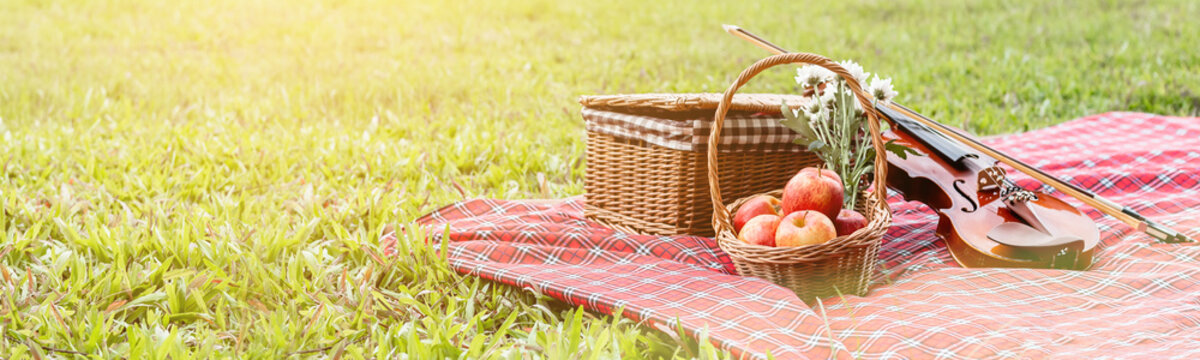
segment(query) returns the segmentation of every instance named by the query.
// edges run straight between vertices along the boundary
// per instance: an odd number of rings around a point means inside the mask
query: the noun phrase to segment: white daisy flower
[[[826,68],[817,66],[813,66],[815,70],[819,75],[822,79],[822,81],[830,81],[840,78],[836,74]]]
[[[827,81],[835,76],[831,71],[818,66],[807,65],[797,69],[797,75],[795,78],[798,84],[800,84],[806,87],[812,87]]]
[[[826,112],[824,107],[822,106],[820,102],[813,102],[810,106],[806,106],[803,110],[805,111],[806,115],[811,122],[817,122],[822,121]]]
[[[880,101],[881,103],[888,104],[898,93],[893,88],[891,78],[883,79],[879,79],[877,75],[871,82],[869,88],[870,94]]]
[[[811,100],[804,104],[802,108],[806,113],[810,114],[819,113],[823,106],[823,102],[818,98],[810,98]]]
[[[791,109],[791,110],[793,117],[802,118],[807,115],[806,114],[803,110],[803,106],[798,108]]]
[[[866,82],[871,73],[866,73],[862,67],[858,64],[850,60],[845,60],[837,63],[849,72],[855,80],[861,84]]]
[[[794,78],[797,84],[803,86],[807,87],[809,80],[809,74],[806,67],[800,67],[796,69],[797,74]]]

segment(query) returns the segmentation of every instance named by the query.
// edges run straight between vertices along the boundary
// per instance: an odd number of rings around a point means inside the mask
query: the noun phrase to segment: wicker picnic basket
[[[713,128],[710,134],[708,153],[709,182],[712,204],[724,204],[713,208],[714,225],[719,246],[730,256],[739,274],[763,278],[790,289],[806,301],[816,298],[840,294],[864,295],[867,290],[882,239],[891,222],[891,212],[887,205],[885,183],[887,166],[878,115],[855,79],[840,65],[820,55],[801,53],[792,53],[772,56],[759,61],[742,72],[725,93],[717,110]],[[724,164],[712,160],[717,157],[723,121],[730,109],[729,104],[737,90],[762,71],[773,66],[793,63],[807,63],[827,68],[843,78],[864,109],[868,109],[868,126],[876,154],[882,154],[874,158],[875,173],[873,185],[856,207],[868,220],[867,226],[851,234],[838,237],[825,243],[798,247],[771,247],[747,244],[739,240],[731,222],[731,215],[749,196],[736,195],[741,198],[725,206],[722,187],[725,179],[717,175]],[[781,186],[768,194],[778,197],[782,194]]]
[[[585,216],[608,227],[632,233],[663,235],[689,234],[710,237],[715,235],[712,223],[713,206],[707,179],[716,175],[729,196],[740,197],[781,188],[800,168],[819,165],[820,159],[792,141],[796,136],[791,130],[779,124],[781,102],[798,103],[802,97],[767,94],[740,94],[726,101],[729,117],[727,126],[735,129],[721,138],[723,147],[715,159],[721,171],[711,176],[708,164],[711,158],[706,151],[714,112],[722,102],[722,94],[640,94],[631,95],[583,96],[580,100],[587,131],[585,190]]]

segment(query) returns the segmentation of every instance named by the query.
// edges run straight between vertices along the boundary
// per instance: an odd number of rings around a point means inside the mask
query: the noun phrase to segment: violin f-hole
[[[979,206],[977,202],[970,196],[967,195],[966,192],[961,189],[959,185],[967,182],[961,179],[959,179],[954,181],[953,186],[956,192],[968,201],[972,208],[963,207],[961,210],[968,213],[971,213],[978,210]]]

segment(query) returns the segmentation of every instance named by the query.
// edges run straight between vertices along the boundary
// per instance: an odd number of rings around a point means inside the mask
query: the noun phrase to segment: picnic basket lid
[[[676,112],[703,110],[716,111],[724,95],[720,93],[658,93],[656,94],[598,95],[590,96],[581,96],[578,101],[585,107],[607,109],[651,110],[662,110]],[[786,100],[788,104],[801,104],[803,97],[796,95],[766,94],[736,94],[730,104],[730,110],[774,114],[779,114],[781,105]]]
[[[707,93],[691,93],[687,94],[648,94],[581,96],[578,101],[584,106],[581,113],[588,131],[624,139],[638,140],[674,150],[687,151],[702,151],[707,147],[715,111],[721,102],[723,94]],[[721,152],[757,151],[762,152],[798,152],[806,149],[794,142],[800,135],[779,123],[782,104],[797,105],[807,100],[800,96],[772,94],[737,94],[731,103],[730,112],[724,125],[726,129],[720,140]]]

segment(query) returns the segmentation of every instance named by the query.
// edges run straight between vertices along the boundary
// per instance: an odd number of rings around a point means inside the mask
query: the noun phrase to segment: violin
[[[953,258],[964,267],[1003,267],[1046,268],[1080,270],[1090,267],[1095,246],[1099,243],[1099,231],[1094,221],[1070,205],[1049,194],[1023,189],[1008,179],[998,160],[971,150],[957,143],[902,113],[880,104],[876,109],[891,125],[892,129],[881,134],[885,141],[894,141],[911,149],[915,154],[903,157],[889,153],[887,185],[908,200],[924,203],[939,215],[936,234],[944,240]]]
[[[1092,219],[1069,204],[1045,192],[1025,189],[1009,179],[1000,164],[1005,164],[1132,226],[1161,241],[1173,243],[1194,241],[1185,235],[1150,220],[1134,211],[1050,175],[983,144],[965,132],[936,122],[897,103],[875,105],[876,112],[892,126],[882,134],[883,139],[908,147],[911,155],[887,154],[887,185],[908,200],[921,202],[935,211],[939,217],[936,233],[945,243],[955,261],[965,267],[1009,267],[1084,270],[1092,265],[1094,249],[1099,242],[1099,230]],[[788,51],[735,26],[724,25],[726,31],[777,54]]]

